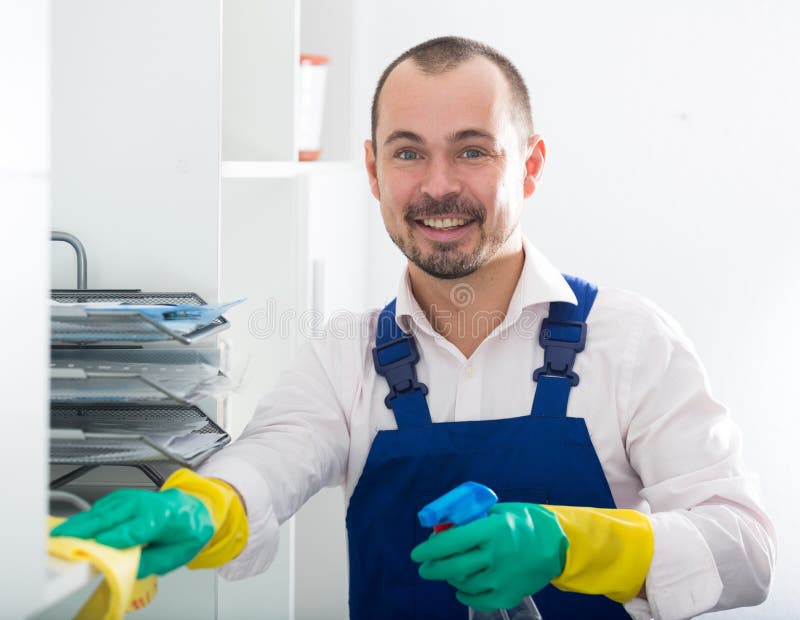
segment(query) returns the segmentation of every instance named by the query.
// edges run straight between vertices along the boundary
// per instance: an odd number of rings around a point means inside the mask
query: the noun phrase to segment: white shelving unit
[[[365,264],[362,204],[367,184],[351,143],[353,0],[177,0],[166,5],[156,0],[110,5],[102,0],[77,0],[52,5],[53,141],[53,228],[69,231],[84,241],[90,262],[89,287],[194,290],[209,302],[248,298],[230,314],[231,328],[219,338],[230,359],[249,368],[242,386],[215,415],[234,439],[303,341],[301,327],[310,309],[326,315],[339,308],[362,309],[365,281],[354,276]],[[307,541],[311,531],[339,536],[341,562],[346,557],[341,493],[334,490],[321,494],[282,528],[279,556],[267,573],[239,582],[225,582],[210,571],[178,570],[164,578],[156,600],[136,617],[190,617],[210,620],[311,618],[315,601],[334,601],[346,617],[346,585],[341,569],[329,585],[330,595],[315,596],[314,565],[319,563]],[[300,52],[330,56],[320,162],[297,162],[297,79]],[[75,258],[59,243],[52,251],[53,286],[73,287]],[[41,619],[65,616],[58,604],[42,613]],[[90,474],[88,485],[101,485],[103,481]]]
[[[138,288],[157,291],[193,290],[210,303],[219,299],[218,249],[219,221],[220,0],[190,0],[107,3],[102,0],[73,0],[50,5],[52,136],[52,227],[73,233],[87,246],[90,288]],[[213,572],[180,570],[160,580],[160,593],[149,607],[136,613],[139,620],[181,616],[209,620],[217,617],[215,601],[216,578]],[[130,486],[153,487],[143,476],[101,468],[82,478],[81,492],[93,500],[121,478]],[[52,287],[73,288],[75,284],[75,256],[67,244],[52,244]],[[36,615],[36,620],[69,618],[92,589],[85,587]],[[219,420],[214,402],[202,407],[207,415]],[[70,586],[78,587],[82,580],[68,579]]]
[[[322,161],[350,161],[353,157],[351,140],[352,114],[351,98],[352,82],[353,0],[227,0],[223,3],[222,128],[222,159],[226,162],[294,162],[297,158],[297,91],[300,53],[322,54],[330,57],[322,138]]]
[[[229,433],[238,435],[259,400],[303,341],[303,330],[314,321],[340,309],[360,310],[364,305],[365,278],[354,278],[366,262],[363,199],[368,187],[362,167],[355,162],[351,138],[351,110],[353,1],[297,0],[266,1],[226,0],[223,7],[221,251],[221,294],[225,297],[247,297],[246,322],[231,327],[231,341],[249,360],[250,382],[231,401]],[[316,496],[288,524],[288,536],[282,538],[278,561],[290,563],[288,616],[300,619],[347,617],[346,551],[342,491],[328,488]],[[297,85],[300,53],[323,54],[330,57],[320,162],[297,162]],[[240,584],[222,583],[220,589],[221,618],[235,617],[247,595]],[[321,558],[316,543],[323,535],[332,559]]]

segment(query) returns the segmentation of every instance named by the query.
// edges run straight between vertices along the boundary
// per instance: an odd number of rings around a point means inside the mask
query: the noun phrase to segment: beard
[[[398,232],[390,233],[392,241],[410,261],[427,274],[440,279],[456,279],[465,277],[475,272],[493,256],[508,239],[513,229],[508,231],[502,230],[490,235],[484,228],[487,210],[480,202],[457,196],[449,196],[440,201],[435,200],[429,196],[424,196],[421,200],[408,203],[405,209],[404,219],[406,223],[405,237]],[[464,251],[459,249],[459,241],[445,242],[430,242],[434,248],[427,255],[417,243],[412,232],[415,221],[443,215],[475,221],[480,235],[478,243],[472,250]]]

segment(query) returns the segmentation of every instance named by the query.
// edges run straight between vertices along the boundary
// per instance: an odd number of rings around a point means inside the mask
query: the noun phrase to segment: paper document
[[[231,308],[243,302],[244,298],[233,302],[213,305],[181,304],[135,304],[123,302],[60,303],[54,300],[50,300],[51,316],[55,331],[59,332],[59,337],[65,337],[62,332],[68,332],[80,325],[80,319],[90,317],[108,317],[113,320],[114,315],[120,315],[119,320],[130,314],[146,317],[172,332],[184,335],[212,322]],[[126,328],[125,321],[118,322],[111,320],[108,327],[111,334],[124,332]],[[143,334],[142,340],[152,339]],[[78,327],[79,332],[85,331]]]

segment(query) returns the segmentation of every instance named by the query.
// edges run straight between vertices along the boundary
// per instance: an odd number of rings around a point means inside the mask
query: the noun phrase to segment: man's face
[[[384,224],[391,238],[408,259],[424,271],[438,278],[460,278],[474,272],[502,250],[517,231],[523,199],[533,193],[544,159],[544,145],[538,137],[521,136],[512,115],[510,88],[500,69],[483,57],[476,57],[447,72],[435,75],[425,75],[409,59],[398,65],[389,76],[380,95],[376,133],[377,154],[373,157],[371,141],[365,143],[365,156],[373,194],[380,202]]]

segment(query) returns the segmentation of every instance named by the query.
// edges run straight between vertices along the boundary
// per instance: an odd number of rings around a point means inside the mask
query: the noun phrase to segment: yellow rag
[[[68,561],[88,561],[103,574],[104,579],[76,615],[74,620],[121,620],[127,612],[140,609],[148,604],[155,595],[157,588],[157,580],[155,574],[140,580],[136,579],[141,551],[139,546],[126,549],[117,549],[100,544],[92,540],[58,536],[48,538],[48,553]],[[50,516],[48,522],[48,532],[65,519]]]

